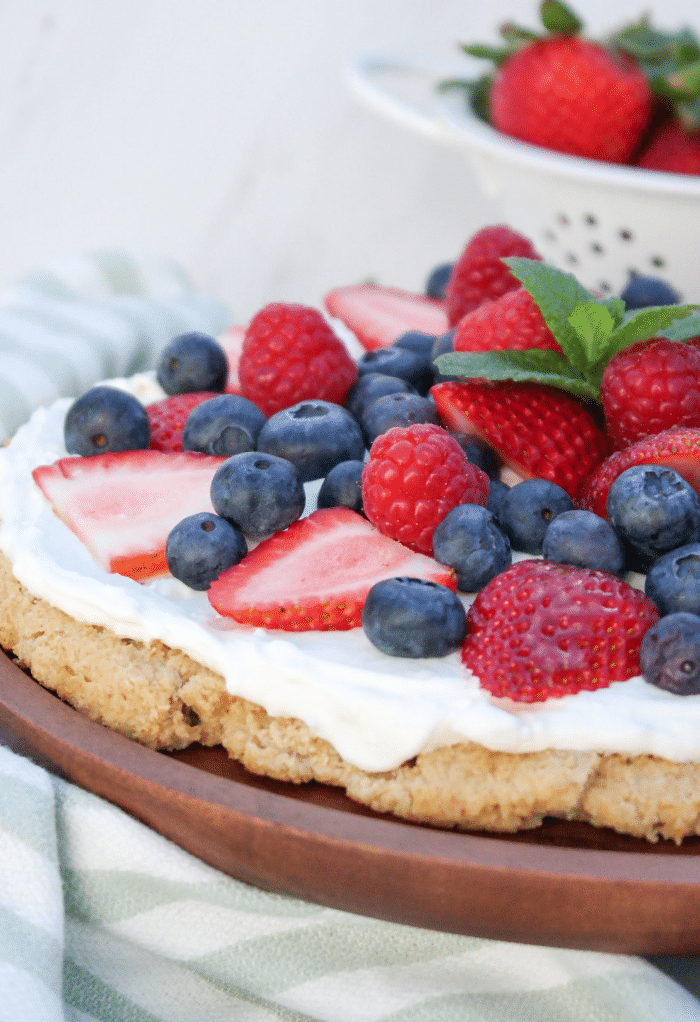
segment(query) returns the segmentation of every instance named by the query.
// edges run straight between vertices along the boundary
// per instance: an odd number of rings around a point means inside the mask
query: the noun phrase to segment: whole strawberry
[[[317,310],[303,305],[272,302],[255,315],[247,328],[238,367],[238,374],[243,395],[259,407],[267,417],[300,401],[313,398],[343,404],[348,391],[357,378],[357,369],[346,348]]]
[[[521,256],[533,259],[540,259],[530,240],[505,225],[486,226],[472,236],[453,268],[446,289],[446,308],[450,327],[455,326],[463,316],[486,301],[499,298],[507,292],[520,287],[520,283],[512,274],[506,264],[502,261],[505,256]]]
[[[487,301],[466,314],[457,325],[453,340],[453,350],[458,351],[487,351],[536,349],[561,352],[561,348],[550,331],[540,310],[529,293],[516,282],[517,286],[509,290],[495,301]]]
[[[439,426],[421,423],[405,427],[394,427],[378,437],[372,445],[369,458],[363,472],[362,491],[364,512],[371,523],[382,533],[420,553],[431,554],[433,531],[456,505],[470,503],[485,506],[489,487],[488,475],[469,461],[457,441]]]
[[[700,130],[686,131],[678,121],[671,118],[662,124],[660,128],[653,135],[637,160],[637,165],[642,168],[664,172],[700,175]]]
[[[539,10],[546,33],[542,36],[510,24],[500,29],[506,44],[503,48],[464,46],[468,54],[494,59],[497,66],[495,75],[471,86],[472,102],[493,127],[508,135],[534,145],[577,156],[617,163],[629,162],[650,122],[653,108],[652,92],[646,75],[625,52],[578,36],[582,24],[569,8],[557,0],[544,0]]]
[[[467,615],[467,634],[462,651],[462,662],[493,696],[530,703],[610,686],[611,682],[625,680],[640,673],[639,653],[645,632],[660,616],[651,599],[610,573],[542,560],[525,560],[513,565],[486,585],[477,596]]]
[[[659,336],[627,347],[611,358],[603,374],[601,386],[601,400],[605,416],[606,430],[616,449],[622,449],[644,438],[674,427],[700,427],[700,348],[693,342],[678,343]]]

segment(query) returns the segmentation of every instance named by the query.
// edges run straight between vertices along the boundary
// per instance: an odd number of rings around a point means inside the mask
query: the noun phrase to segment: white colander
[[[618,294],[633,272],[661,277],[673,285],[687,302],[700,302],[700,177],[657,172],[563,155],[508,138],[478,119],[469,109],[462,89],[439,94],[435,87],[438,81],[455,76],[455,68],[439,67],[422,59],[386,54],[361,56],[348,71],[353,91],[371,107],[413,131],[462,150],[474,168],[485,194],[500,203],[503,222],[527,235],[546,261],[573,274],[586,286],[604,294]],[[396,95],[412,86],[412,100]],[[414,100],[417,82],[422,102]]]

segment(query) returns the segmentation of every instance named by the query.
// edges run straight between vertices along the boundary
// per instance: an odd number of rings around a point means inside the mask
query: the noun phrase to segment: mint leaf
[[[538,349],[518,350],[509,349],[502,351],[478,352],[454,352],[438,356],[434,363],[443,375],[462,376],[468,378],[483,378],[493,381],[513,380],[518,382],[531,381],[556,387],[586,401],[598,401],[598,390],[575,370],[567,359],[560,353]]]
[[[632,344],[658,335],[672,324],[688,317],[698,309],[696,305],[670,305],[647,307],[634,312],[615,330],[610,339],[611,347],[606,356],[606,361],[619,351]],[[694,335],[685,333],[686,338]],[[693,323],[698,324],[696,318]]]
[[[588,366],[595,364],[600,357],[599,353],[607,348],[610,336],[616,328],[616,322],[609,308],[597,302],[581,302],[567,319],[580,338]]]
[[[575,369],[585,376],[589,365],[585,345],[568,320],[578,305],[595,302],[595,297],[577,281],[573,275],[554,268],[540,261],[517,257],[510,257],[503,260],[533,299],[541,311],[548,327]]]
[[[693,311],[687,316],[681,319],[676,320],[667,326],[660,329],[657,332],[659,336],[663,336],[671,340],[682,342],[691,338],[700,337],[700,311]]]

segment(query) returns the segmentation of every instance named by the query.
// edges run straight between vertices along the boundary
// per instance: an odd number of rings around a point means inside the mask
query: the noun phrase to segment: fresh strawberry
[[[700,175],[700,131],[687,132],[677,120],[669,119],[655,132],[637,160],[637,165],[642,168],[658,171],[696,175]]]
[[[228,364],[228,376],[224,392],[241,395],[242,391],[238,374],[238,368],[246,330],[246,326],[233,325],[215,338],[224,350]]]
[[[213,510],[209,495],[212,477],[223,459],[189,452],[175,454],[145,450],[82,457],[69,457],[35,469],[32,475],[56,513],[87,547],[97,562],[107,571],[129,576],[139,581],[166,572],[165,543],[170,530],[182,519],[197,512]]]
[[[657,337],[627,347],[610,359],[604,372],[601,385],[601,400],[605,416],[606,430],[615,448],[622,450],[636,441],[671,428],[688,426],[700,429],[700,346],[691,342],[683,344]]]
[[[700,494],[700,428],[683,427],[669,429],[639,441],[620,451],[615,452],[597,466],[583,483],[576,500],[578,506],[607,518],[606,502],[610,486],[623,471],[635,465],[658,464],[674,469]]]
[[[442,427],[421,423],[405,427],[394,427],[379,436],[372,445],[368,461],[363,471],[362,490],[364,511],[370,521],[384,534],[421,553],[431,554],[433,532],[448,513],[459,504],[468,503],[486,505],[489,483],[486,473],[468,461],[460,445]]]
[[[204,401],[219,396],[218,392],[198,391],[172,395],[146,406],[151,432],[150,449],[173,453],[182,451],[182,434],[185,423],[192,410]]]
[[[488,300],[495,300],[511,290],[521,286],[502,259],[511,256],[519,256],[535,259],[541,258],[527,238],[506,226],[497,225],[483,228],[472,237],[452,269],[446,289],[446,307],[449,326],[455,326],[464,315]]]
[[[353,332],[365,349],[370,350],[390,346],[402,334],[412,330],[438,336],[448,331],[448,321],[443,302],[439,301],[420,294],[375,284],[361,284],[335,288],[325,295],[325,305],[328,312],[340,320]]]
[[[537,349],[561,352],[562,350],[549,329],[540,310],[528,292],[518,284],[515,289],[510,289],[497,300],[485,302],[466,314],[458,323],[453,340],[454,351],[488,351]]]
[[[456,579],[452,570],[382,535],[360,515],[350,509],[338,507],[318,510],[260,543],[238,564],[224,572],[210,586],[207,597],[218,612],[243,624],[289,631],[346,630],[360,626],[362,609],[369,589],[377,582],[388,578],[404,576],[423,578],[456,590]]]
[[[243,394],[269,416],[300,401],[314,398],[342,405],[349,389],[357,377],[357,368],[344,345],[318,311],[301,304],[273,303],[266,306],[255,315],[247,328],[239,363],[239,377]]]
[[[579,401],[562,391],[535,383],[501,382],[493,383],[479,380],[439,383],[431,389],[441,420],[447,429],[480,437],[493,448],[501,461],[521,478],[543,478],[558,484],[573,498],[585,478],[609,454],[609,442],[591,414]]]
[[[647,596],[610,573],[542,560],[519,561],[488,583],[478,594],[467,615],[467,634],[462,651],[462,663],[478,677],[480,684],[494,696],[530,703],[610,686],[610,682],[623,681],[640,673],[639,652],[645,631],[660,618],[658,610]]]

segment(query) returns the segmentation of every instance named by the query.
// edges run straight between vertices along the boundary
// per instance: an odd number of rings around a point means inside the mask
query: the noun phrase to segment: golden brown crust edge
[[[0,645],[12,651],[37,680],[87,716],[152,749],[180,749],[196,741],[206,745],[223,744],[229,754],[253,772],[297,784],[313,780],[344,788],[350,797],[379,812],[388,812],[410,821],[463,830],[514,831],[538,826],[546,815],[584,821],[655,841],[662,836],[676,841],[700,831],[700,763],[677,764],[652,756],[629,757],[550,750],[531,754],[496,753],[469,742],[428,752],[392,771],[371,774],[349,764],[300,720],[270,716],[259,706],[227,693],[221,676],[164,644],[121,639],[103,627],[81,623],[31,594],[15,579],[8,560],[0,553]]]

